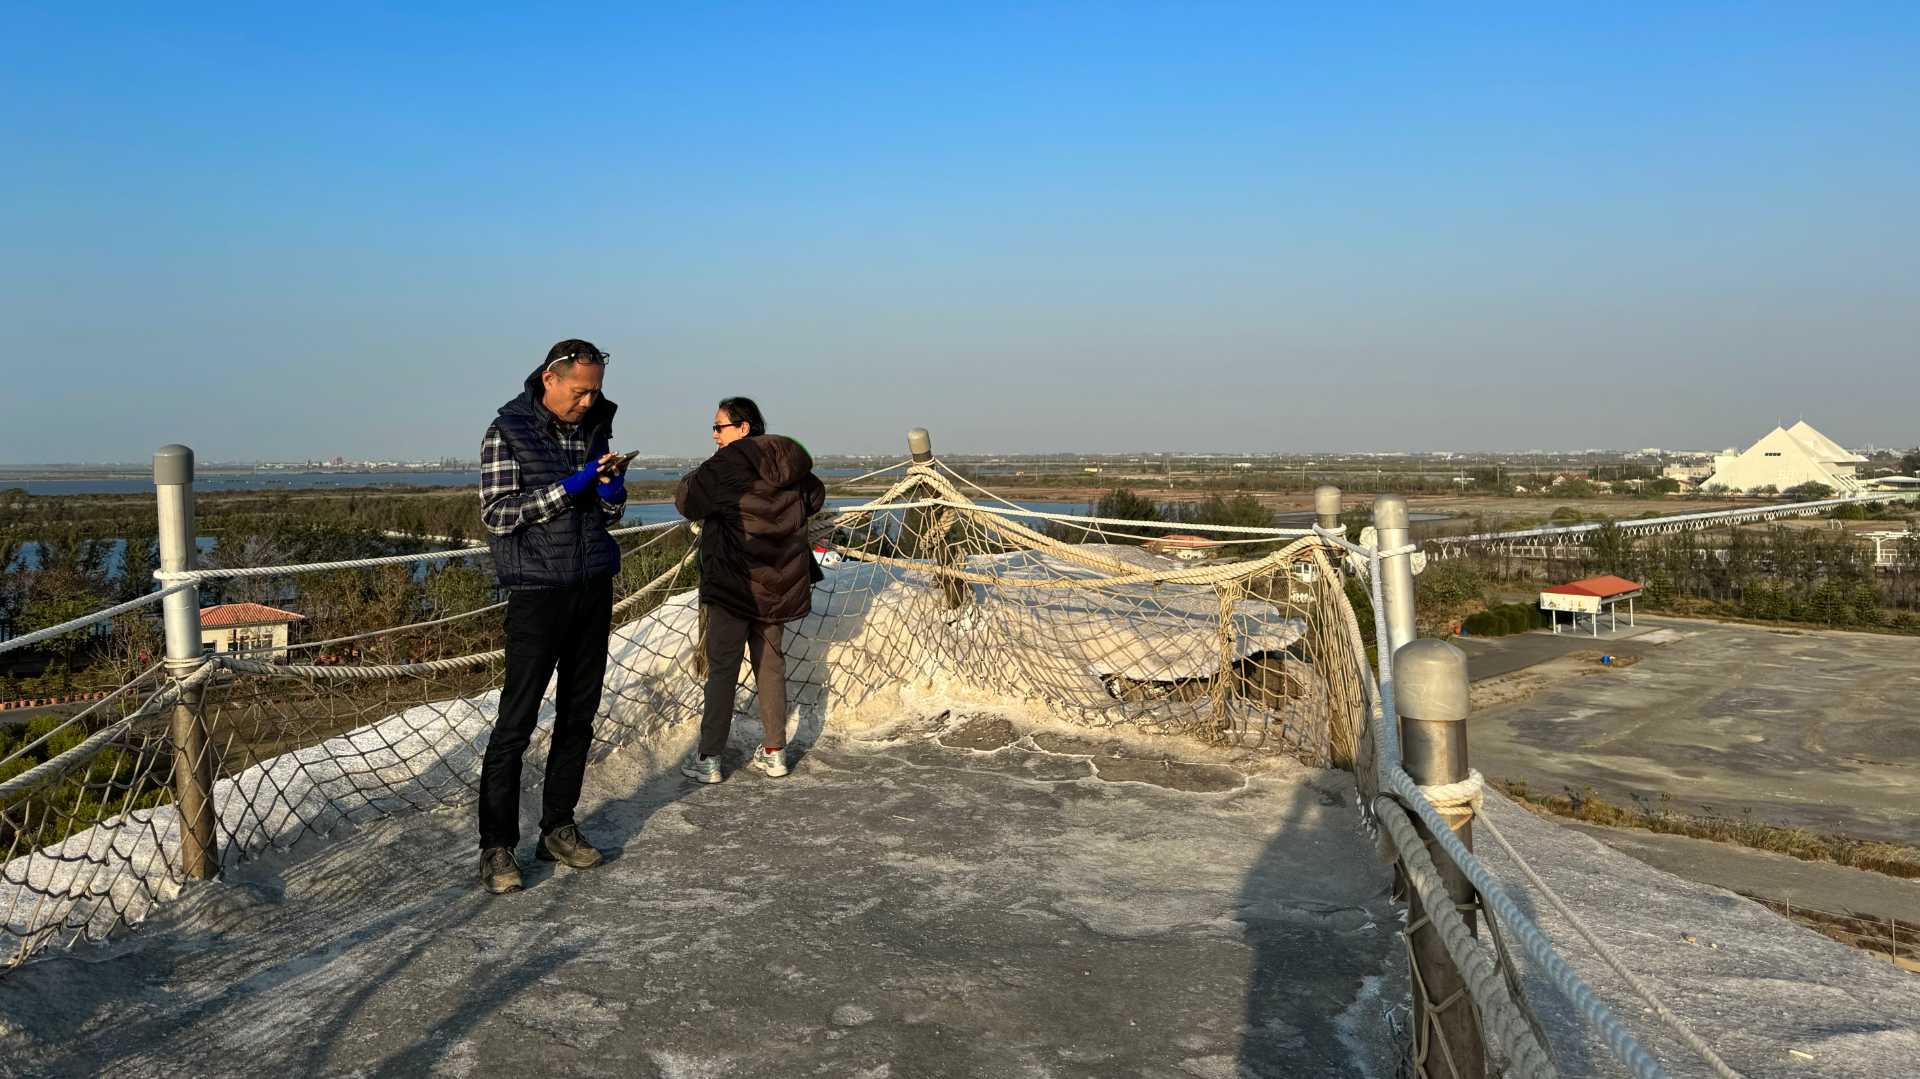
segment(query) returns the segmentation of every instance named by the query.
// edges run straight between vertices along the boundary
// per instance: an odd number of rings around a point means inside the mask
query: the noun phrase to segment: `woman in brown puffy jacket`
[[[812,473],[812,460],[804,446],[789,437],[768,434],[759,408],[750,398],[732,397],[720,401],[712,427],[716,453],[678,483],[674,505],[684,517],[700,523],[700,595],[707,671],[699,748],[681,770],[690,778],[705,783],[721,782],[720,756],[728,740],[743,649],[755,672],[764,737],[748,763],[772,778],[789,773],[785,755],[786,697],[782,625],[810,614],[814,563],[806,532],[807,519],[825,506],[825,486]]]

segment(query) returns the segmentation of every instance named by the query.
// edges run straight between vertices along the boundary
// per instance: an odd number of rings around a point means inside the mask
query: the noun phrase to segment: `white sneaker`
[[[790,770],[786,761],[786,754],[784,748],[777,750],[769,750],[764,747],[756,747],[748,765],[772,779],[788,775]]]
[[[709,784],[717,784],[723,780],[719,757],[704,757],[695,754],[681,768],[683,775],[697,782]]]

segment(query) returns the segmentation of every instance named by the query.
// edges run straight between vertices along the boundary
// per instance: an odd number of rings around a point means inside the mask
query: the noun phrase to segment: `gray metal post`
[[[208,879],[217,873],[219,862],[211,794],[214,768],[203,718],[201,691],[197,688],[183,692],[173,709],[171,731],[174,744],[173,777],[176,809],[180,820],[181,873],[189,879]],[[190,447],[175,444],[161,447],[154,455],[159,560],[162,571],[192,570],[196,554],[193,489],[194,455]],[[202,664],[202,642],[197,589],[185,589],[163,598],[166,670],[179,683]]]
[[[1387,645],[1390,654],[1397,655],[1400,648],[1416,638],[1413,576],[1411,553],[1403,553],[1381,558],[1381,590],[1385,621],[1389,638]],[[1401,496],[1388,494],[1377,496],[1373,503],[1373,517],[1378,550],[1387,551],[1406,546],[1409,539],[1409,518],[1406,500]]]
[[[1393,659],[1396,707],[1400,717],[1403,767],[1423,787],[1463,782],[1470,775],[1466,723],[1469,713],[1467,661],[1464,652],[1444,640],[1416,640],[1396,650]],[[1416,1059],[1450,1058],[1456,1077],[1484,1076],[1486,1053],[1481,1031],[1466,996],[1464,977],[1448,955],[1435,929],[1429,924],[1412,933],[1409,944],[1422,992],[1415,995]],[[1473,903],[1475,891],[1460,868],[1440,850],[1425,822],[1417,816],[1413,819],[1457,908]],[[1461,842],[1472,849],[1471,812],[1448,811],[1447,816]],[[1418,894],[1408,888],[1409,924],[1419,924],[1424,914]],[[1424,1015],[1426,1004],[1458,997],[1453,1005],[1431,1016]],[[1426,1039],[1435,1035],[1445,1041],[1446,1051],[1429,1050]],[[1472,910],[1462,910],[1462,916],[1471,930],[1476,924]]]
[[[1314,492],[1314,504],[1317,526],[1326,529],[1337,529],[1340,524],[1341,502],[1341,492],[1337,486],[1323,485],[1316,488]]]
[[[1340,531],[1341,492],[1337,486],[1323,485],[1316,488],[1314,492],[1315,522],[1317,526],[1330,532]],[[1325,550],[1326,556],[1331,564],[1335,581],[1341,582],[1345,581],[1346,565],[1345,550],[1328,545]]]
[[[911,429],[908,433],[908,442],[910,454],[913,461],[917,463],[924,463],[933,460],[930,437],[928,429],[916,427]]]

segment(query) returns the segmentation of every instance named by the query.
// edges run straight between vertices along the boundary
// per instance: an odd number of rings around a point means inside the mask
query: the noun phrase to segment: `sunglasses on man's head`
[[[550,361],[543,373],[551,372],[554,367],[560,364],[569,362],[593,365],[606,366],[610,361],[610,353],[602,352],[582,352],[556,358]]]

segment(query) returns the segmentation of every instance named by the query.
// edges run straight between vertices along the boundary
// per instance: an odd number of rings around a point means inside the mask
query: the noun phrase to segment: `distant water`
[[[125,564],[126,541],[122,539],[107,540],[107,551],[102,563],[103,570],[109,578],[118,579],[124,570]],[[38,570],[40,554],[38,543],[28,540],[21,545],[8,569]],[[196,541],[199,554],[204,558],[216,545],[216,537],[200,536]]]
[[[643,503],[630,507],[622,520],[625,525],[653,524],[681,520],[671,503]],[[1042,512],[1076,515],[1086,515],[1089,507],[1083,503],[1045,502],[1019,503],[1025,508]],[[111,540],[103,566],[110,577],[118,577],[124,565],[125,544],[123,540]],[[39,561],[38,543],[27,541],[21,545],[10,568],[38,569]],[[217,537],[198,536],[198,547],[203,558],[216,546]],[[861,504],[861,499],[837,498],[828,501],[830,509]]]
[[[1275,514],[1275,527],[1290,528],[1309,528],[1315,523],[1316,515],[1311,511],[1294,511]],[[1411,523],[1451,520],[1454,515],[1447,513],[1423,512],[1410,512],[1408,516]]]
[[[622,523],[628,526],[676,521],[681,518],[670,502],[636,503],[624,515]],[[1085,502],[1019,501],[1017,505],[1032,511],[1077,516],[1090,516],[1091,506]],[[31,569],[38,567],[38,546],[29,540],[17,552],[13,566]],[[117,576],[124,561],[124,542],[115,540],[106,559],[108,574]],[[1288,513],[1275,516],[1277,527],[1304,527],[1312,523],[1312,513]],[[414,477],[433,476],[459,477],[458,484],[477,483],[477,476],[460,473],[422,473],[390,474]],[[828,501],[829,508],[841,508],[860,504],[865,500],[852,498],[835,498]],[[1448,514],[1414,513],[1409,516],[1414,521],[1449,520]],[[199,537],[198,544],[203,557],[216,545],[215,537]],[[648,470],[644,477],[635,469],[635,478],[677,478],[677,475]],[[428,485],[426,480],[417,479],[393,479],[393,485]],[[829,470],[827,474],[855,475],[852,470]],[[206,489],[200,481],[196,481],[196,489]],[[353,480],[366,480],[368,476],[354,476]],[[116,481],[73,481],[107,483]],[[259,489],[234,487],[226,489]]]

